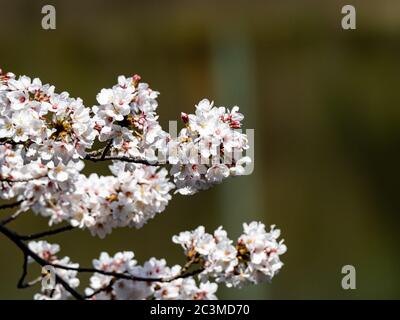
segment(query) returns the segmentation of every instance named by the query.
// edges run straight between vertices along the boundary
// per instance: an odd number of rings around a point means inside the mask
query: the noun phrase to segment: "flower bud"
[[[141,78],[142,77],[136,74],[134,75],[133,76],[133,83],[135,87],[139,82],[140,82]]]
[[[183,112],[181,112],[181,119],[184,124],[187,124],[189,121],[188,114],[187,114]]]

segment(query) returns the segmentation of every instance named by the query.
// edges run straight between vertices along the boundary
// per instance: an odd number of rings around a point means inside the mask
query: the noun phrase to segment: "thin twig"
[[[74,228],[74,227],[70,225],[67,225],[59,228],[46,231],[29,235],[19,235],[19,238],[22,240],[32,240],[40,238],[47,236],[58,234],[66,231],[73,230]]]
[[[91,294],[85,296],[85,299],[90,299],[92,298],[98,294],[104,291],[106,291],[111,290],[113,285],[114,285],[116,279],[114,278],[112,279],[111,279],[109,283],[105,286],[92,292]]]
[[[142,164],[150,166],[158,166],[161,164],[157,162],[154,162],[139,158],[134,158],[123,156],[105,156],[95,157],[88,154],[84,159],[87,160],[94,162],[97,162],[114,160],[126,162]]]
[[[22,199],[21,201],[19,201],[12,203],[1,205],[0,206],[0,210],[6,209],[13,208],[21,204],[22,203]]]
[[[184,278],[188,277],[192,275],[195,275],[203,271],[205,269],[201,268],[197,269],[191,272],[188,272],[188,271],[192,265],[196,263],[196,256],[193,256],[181,269],[179,273],[177,275],[167,280],[171,281],[175,280],[179,278]]]
[[[156,281],[158,282],[170,282],[180,278],[186,278],[192,276],[194,276],[204,271],[204,268],[200,268],[192,271],[191,272],[187,272],[187,268],[184,266],[179,274],[171,278],[164,278],[166,279],[161,278]],[[101,288],[96,290],[92,293],[90,295],[86,295],[85,297],[86,299],[90,299],[94,297],[96,295],[102,292],[110,290],[114,284],[117,279],[120,278],[120,274],[111,279],[109,283],[105,286]],[[141,280],[135,280],[138,281],[155,281],[157,280],[155,279],[149,279],[145,280],[145,278]],[[191,262],[190,265],[192,264]],[[134,279],[129,279],[132,280]]]
[[[103,151],[100,158],[102,160],[104,160],[106,156],[110,149],[111,149],[112,143],[113,140],[111,139],[106,146]]]
[[[167,279],[159,278],[149,278],[134,276],[129,274],[102,270],[93,268],[75,267],[66,266],[52,263],[48,264],[54,267],[54,268],[58,268],[60,269],[76,271],[84,273],[98,273],[103,275],[112,276],[121,279],[132,280],[136,281],[157,282],[165,282],[166,280]]]
[[[25,277],[26,279],[27,274],[28,258],[26,254],[24,254],[23,257],[24,261],[23,262],[23,272],[20,279],[19,280],[17,286],[17,288],[24,288],[26,287],[24,283]]]
[[[24,281],[27,275],[28,271],[27,272],[28,266],[28,257],[25,253],[24,255],[23,270],[23,272],[20,279],[19,280],[17,286],[18,289],[24,289],[30,287],[34,285],[42,280],[42,276],[38,277],[35,279],[25,283]]]
[[[21,209],[20,209],[13,214],[8,217],[1,220],[0,221],[0,225],[5,225],[13,221],[23,212],[25,212]]]

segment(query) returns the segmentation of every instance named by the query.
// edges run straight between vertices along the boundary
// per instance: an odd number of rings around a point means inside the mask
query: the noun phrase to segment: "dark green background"
[[[86,266],[102,251],[134,250],[140,263],[151,256],[164,257],[172,264],[183,262],[182,251],[170,241],[172,234],[204,224],[210,231],[223,224],[233,236],[239,235],[241,222],[255,219],[280,226],[289,250],[283,257],[284,269],[271,283],[239,290],[220,290],[220,298],[309,299],[400,298],[399,222],[400,218],[399,190],[400,102],[399,78],[400,24],[400,1],[350,1],[357,8],[357,31],[341,30],[341,9],[348,1],[142,1],[0,1],[0,67],[7,71],[37,77],[56,85],[58,92],[65,90],[84,99],[86,106],[94,105],[97,91],[115,84],[117,75],[137,73],[155,89],[160,91],[159,112],[162,125],[178,118],[181,111],[192,112],[196,103],[206,96],[220,105],[239,105],[246,115],[245,128],[255,128],[255,170],[253,175],[230,180],[214,189],[189,197],[176,196],[165,211],[140,230],[119,229],[102,241],[83,231],[74,231],[48,239],[61,243],[62,253]],[[17,290],[16,285],[22,266],[22,254],[4,237],[0,235],[0,299],[32,298],[34,290]],[[11,226],[24,233],[47,229],[46,220],[28,213]],[[54,3],[57,10],[57,29],[52,31],[41,30],[41,6]],[[346,264],[355,265],[357,272],[357,290],[344,291],[341,287],[341,267]],[[85,171],[107,174],[107,167],[89,164]],[[37,269],[32,269],[32,279],[37,275]]]

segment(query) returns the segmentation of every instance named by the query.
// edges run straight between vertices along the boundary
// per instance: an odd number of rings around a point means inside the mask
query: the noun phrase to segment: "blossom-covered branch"
[[[190,232],[183,232],[173,237],[173,241],[181,245],[188,261],[183,267],[176,265],[172,267],[168,267],[164,259],[151,258],[141,267],[134,258],[134,253],[130,251],[120,252],[112,256],[103,251],[98,259],[93,260],[93,268],[84,268],[72,262],[69,257],[58,258],[56,254],[60,251],[60,246],[43,241],[32,241],[27,245],[23,242],[23,238],[4,226],[0,225],[0,231],[8,237],[21,248],[28,262],[35,261],[44,266],[53,266],[56,270],[57,276],[70,286],[66,288],[62,282],[50,291],[42,288],[42,293],[36,295],[35,299],[54,299],[67,298],[70,293],[76,298],[80,295],[75,291],[79,284],[78,272],[92,273],[90,280],[90,287],[85,290],[86,296],[95,299],[198,299],[202,298],[215,299],[215,294],[220,282],[229,287],[241,287],[248,283],[258,283],[264,280],[270,279],[279,271],[282,266],[279,256],[287,250],[282,241],[277,242],[280,232],[272,227],[270,232],[266,232],[264,224],[255,222],[244,224],[244,232],[235,243],[227,237],[227,233],[220,227],[212,234],[205,233],[204,226]],[[27,287],[37,284],[38,280],[22,285],[27,273],[27,265],[24,259],[23,275],[19,283],[19,287]],[[75,292],[71,292],[71,287]]]
[[[119,76],[118,83],[109,89],[102,89],[97,96],[97,105],[88,109],[80,98],[71,98],[67,92],[56,93],[53,86],[25,76],[18,77],[0,70],[0,198],[12,202],[0,206],[0,209],[18,208],[16,212],[0,222],[0,230],[24,252],[23,276],[18,285],[22,287],[34,285],[36,281],[25,283],[27,260],[49,265],[56,269],[59,282],[52,292],[43,291],[34,297],[42,299],[63,299],[72,295],[76,298],[107,299],[141,298],[146,299],[178,298],[185,299],[214,298],[218,282],[237,287],[271,277],[282,267],[279,257],[287,248],[275,239],[280,235],[276,229],[266,233],[263,223],[244,224],[244,234],[235,242],[229,239],[222,228],[217,229],[213,235],[206,233],[202,227],[176,236],[172,239],[183,247],[187,260],[184,266],[167,267],[165,260],[152,258],[139,267],[132,252],[121,252],[112,257],[105,253],[93,262],[93,268],[82,268],[67,257],[60,259],[55,255],[59,249],[59,245],[51,245],[45,241],[33,241],[26,245],[24,241],[42,238],[77,228],[89,230],[92,235],[103,238],[117,227],[142,227],[151,219],[165,210],[174,193],[191,195],[220,183],[228,177],[248,174],[249,157],[243,154],[250,148],[247,135],[240,131],[244,117],[236,106],[230,109],[216,106],[206,98],[198,103],[194,114],[181,113],[180,120],[183,127],[176,136],[164,131],[158,122],[157,107],[158,92],[153,90],[136,75],[129,77]],[[23,236],[7,228],[7,224],[29,210],[36,214],[47,218],[50,225],[66,222],[67,226]],[[86,161],[97,162],[109,161],[111,174],[103,177],[93,173],[88,176],[82,173]],[[77,292],[79,272],[92,272],[91,283],[84,296]]]

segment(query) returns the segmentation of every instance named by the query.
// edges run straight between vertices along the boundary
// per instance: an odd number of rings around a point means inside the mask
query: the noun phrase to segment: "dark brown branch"
[[[19,280],[17,286],[18,289],[24,289],[32,286],[41,281],[42,277],[39,277],[31,281],[25,283],[24,281],[27,275],[28,271],[27,272],[28,266],[28,257],[25,253],[24,255],[23,270],[23,272],[20,279]]]
[[[24,281],[27,275],[28,259],[28,257],[25,253],[23,256],[24,261],[23,262],[23,272],[20,279],[19,280],[17,286],[17,288],[25,288],[27,287]]]
[[[3,226],[15,220],[23,211],[21,209],[17,211],[13,214],[8,217],[1,220],[0,221],[0,225],[4,225]]]
[[[67,225],[59,228],[46,231],[29,235],[19,235],[19,238],[22,240],[33,240],[38,239],[43,237],[57,234],[74,229],[74,227],[70,225]]]
[[[103,155],[99,157],[97,155],[96,157],[88,154],[84,159],[87,160],[95,162],[108,161],[115,160],[120,161],[133,163],[142,164],[150,166],[159,166],[160,164],[161,163],[155,162],[154,162],[139,158],[134,158],[123,156],[103,156]]]
[[[181,278],[185,278],[191,276],[201,273],[205,269],[201,268],[197,269],[191,272],[187,272],[187,268],[184,266],[179,274],[173,277],[167,278],[154,278],[140,277],[124,273],[113,272],[109,271],[104,271],[99,269],[91,268],[73,267],[55,264],[50,264],[52,267],[68,270],[76,271],[84,273],[98,273],[104,275],[116,277],[116,278],[136,281],[155,282],[170,282],[177,279]]]
[[[109,271],[105,271],[98,269],[93,268],[73,267],[56,264],[52,263],[54,264],[48,264],[55,268],[59,268],[60,269],[76,271],[84,273],[98,273],[104,275],[111,276],[115,277],[119,279],[123,279],[136,281],[157,282],[161,282],[166,281],[162,278],[151,278],[139,277],[124,273],[121,273]]]
[[[25,142],[19,141],[21,142],[16,142],[12,140],[8,139],[1,139],[0,141],[0,145],[7,145],[7,144],[15,146],[16,145],[23,145],[27,144],[26,140]]]
[[[187,273],[187,269],[191,266],[194,261],[189,261],[184,267],[183,265],[181,272],[177,275],[176,276],[171,278],[165,279],[160,278],[157,282],[170,282],[180,278],[186,278],[192,276],[194,276],[204,271],[204,268],[200,268]],[[94,291],[94,292],[89,295],[84,296],[86,299],[90,299],[102,292],[111,290],[115,282],[119,277],[120,276],[114,276],[107,285]],[[150,280],[155,281],[155,278]],[[146,281],[147,281],[151,279],[147,279]]]
[[[22,203],[22,199],[21,201],[19,201],[12,203],[1,205],[0,206],[0,210],[6,209],[13,208],[21,204]]]

